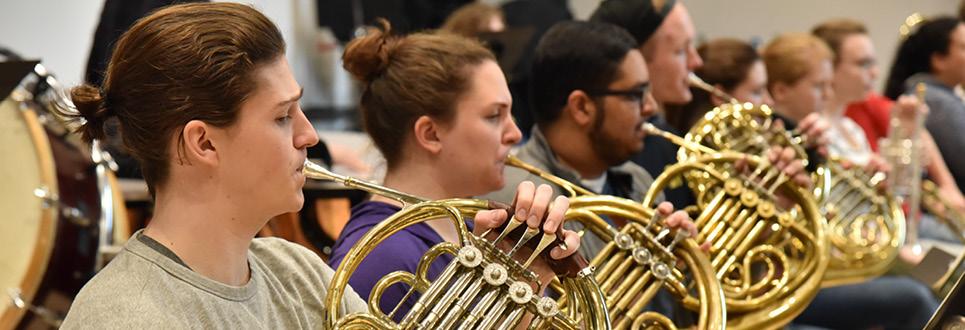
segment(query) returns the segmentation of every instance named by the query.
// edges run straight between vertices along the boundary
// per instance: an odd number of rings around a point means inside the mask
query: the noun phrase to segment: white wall
[[[848,17],[862,21],[867,25],[877,53],[880,72],[879,85],[882,89],[891,65],[893,56],[898,44],[898,28],[907,16],[915,12],[919,12],[927,16],[936,15],[957,15],[957,11],[959,0],[920,0],[910,1],[888,0],[850,0],[846,1],[832,0],[790,1],[758,0],[687,0],[686,4],[690,10],[698,30],[703,37],[710,38],[729,36],[747,39],[758,38],[766,42],[780,33],[789,31],[808,32],[816,24],[831,18]]]
[[[700,35],[709,38],[728,36],[748,39],[757,37],[765,41],[782,31],[806,31],[814,24],[828,18],[847,16],[866,21],[876,45],[883,74],[887,71],[897,40],[897,27],[908,14],[919,11],[925,14],[955,13],[960,0],[821,0],[801,1],[779,0],[686,0]],[[11,48],[28,57],[39,58],[69,86],[81,81],[93,34],[102,4],[102,0],[0,0],[0,44]],[[254,5],[266,13],[280,28],[288,44],[288,55],[297,79],[306,89],[305,106],[326,105],[344,106],[352,103],[351,84],[347,75],[337,69],[340,49],[319,55],[314,51],[325,38],[314,29],[314,0],[240,0]],[[600,0],[570,0],[570,7],[576,17],[585,19],[596,7]],[[484,0],[491,3],[501,3],[503,0]]]
[[[27,58],[41,59],[47,68],[59,77],[66,86],[72,86],[82,82],[93,36],[103,4],[103,0],[0,0],[0,45],[10,48]],[[346,105],[352,102],[348,75],[331,73],[326,77],[333,83],[323,84],[320,77],[316,72],[318,67],[334,68],[338,66],[338,56],[318,56],[310,52],[317,44],[319,36],[315,28],[315,0],[239,0],[239,2],[250,3],[270,17],[280,29],[288,45],[287,55],[296,77],[306,90],[303,104],[310,106],[319,105]],[[323,88],[335,84],[340,88]]]
[[[71,0],[67,1],[43,0],[22,1],[18,0],[0,0],[0,45],[20,53],[25,58],[42,59],[46,66],[66,84],[73,85],[82,81],[93,35],[102,6],[102,0]]]

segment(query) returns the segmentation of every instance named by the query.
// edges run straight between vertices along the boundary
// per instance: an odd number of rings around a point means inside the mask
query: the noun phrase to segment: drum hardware
[[[99,227],[98,244],[99,248],[95,258],[95,271],[98,271],[106,265],[122,248],[115,241],[115,220],[118,219],[118,214],[115,214],[116,207],[114,198],[100,198],[101,208],[100,216],[98,220]],[[95,164],[95,169],[97,176],[97,184],[101,196],[115,196],[114,185],[109,181],[113,172],[116,171],[117,165],[107,151],[102,149],[98,140],[93,140],[91,146],[91,157]]]
[[[45,186],[42,186],[34,189],[34,196],[41,199],[44,208],[56,208],[59,214],[78,226],[90,226],[93,222],[84,216],[84,213],[78,208],[61,204],[59,198],[56,194],[50,192],[49,188]]]
[[[54,207],[59,204],[59,198],[55,193],[51,192],[51,190],[48,186],[43,185],[33,190],[34,196],[42,200],[42,206],[45,208],[50,208]]]
[[[55,328],[60,328],[64,320],[64,317],[53,311],[43,307],[31,304],[24,300],[19,289],[15,288],[8,288],[8,294],[11,299],[14,306],[20,309],[25,309],[38,316],[47,324]]]
[[[34,196],[41,199],[44,208],[56,208],[59,214],[78,226],[90,226],[93,222],[84,215],[84,212],[77,208],[60,203],[59,197],[55,194],[50,192],[49,188],[45,186],[42,186],[34,189]]]
[[[9,254],[3,255],[0,287],[12,290],[11,300],[0,300],[0,328],[57,326],[60,315],[65,315],[73,298],[81,288],[106,261],[111,247],[101,245],[103,217],[111,217],[113,234],[119,236],[108,242],[120,242],[128,237],[118,230],[118,222],[113,218],[123,218],[123,204],[103,200],[120,198],[116,195],[106,195],[101,192],[114,190],[100,189],[105,182],[114,186],[109,155],[101,154],[95,163],[93,152],[75,135],[69,133],[68,118],[56,115],[54,107],[69,101],[56,81],[42,66],[33,65],[35,74],[24,79],[0,105],[0,149],[7,156],[1,159],[2,173],[18,173],[4,178],[10,189],[0,191],[0,208],[11,214],[9,221],[0,222],[0,234],[8,243]],[[112,205],[106,213],[101,210],[103,205]]]

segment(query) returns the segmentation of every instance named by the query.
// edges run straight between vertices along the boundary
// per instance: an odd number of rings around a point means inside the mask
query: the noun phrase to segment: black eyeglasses
[[[650,93],[650,84],[646,84],[631,89],[625,90],[597,89],[587,90],[587,94],[591,96],[604,96],[608,95],[617,96],[621,96],[631,101],[642,103],[648,93]]]

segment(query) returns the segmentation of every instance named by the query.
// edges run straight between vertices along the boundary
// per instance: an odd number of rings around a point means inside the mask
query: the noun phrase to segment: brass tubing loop
[[[686,231],[672,231],[664,225],[658,213],[636,201],[613,196],[599,195],[524,162],[514,156],[508,156],[507,165],[525,170],[559,187],[570,196],[570,208],[564,216],[565,221],[575,221],[607,243],[590,263],[596,270],[596,281],[600,284],[615,329],[676,329],[682,325],[674,324],[671,317],[647,310],[648,305],[662,288],[670,293],[681,307],[696,314],[695,327],[699,329],[724,329],[726,316],[722,292],[706,255]],[[627,223],[619,228],[609,223],[606,219],[621,219]],[[569,305],[564,301],[560,304],[565,308]]]
[[[841,159],[832,157],[818,167],[812,177],[816,183],[813,192],[822,214],[827,220],[830,243],[830,265],[822,283],[824,287],[862,282],[884,274],[894,263],[905,240],[906,226],[904,214],[893,196],[877,188],[878,184],[885,179],[883,173],[869,173],[862,168],[856,166],[846,169]],[[810,162],[804,149],[807,139],[803,136],[788,131],[773,117],[773,109],[767,106],[733,102],[720,105],[709,112],[695,124],[685,136],[685,140],[719,150],[731,150],[744,153],[760,155],[773,145],[794,148],[800,160]],[[718,94],[723,92],[701,81],[697,76],[691,76],[691,85],[700,88],[709,88],[708,92]],[[678,159],[688,159],[699,154],[682,147],[678,153]]]
[[[432,201],[367,182],[336,174],[306,160],[303,172],[311,179],[336,181],[346,186],[394,199],[404,204],[403,209],[380,223],[362,237],[348,252],[334,274],[326,300],[326,324],[331,329],[430,329],[443,328],[476,329],[514,329],[524,322],[530,322],[529,329],[611,329],[603,294],[596,282],[593,270],[579,254],[563,260],[547,262],[560,279],[568,309],[562,310],[555,299],[541,296],[534,288],[543,286],[528,266],[538,256],[545,258],[549,248],[562,242],[556,235],[543,233],[514,218],[507,221],[498,238],[491,240],[472,234],[464,221],[481,211],[503,207],[490,201],[470,199],[451,199]],[[390,273],[377,282],[368,298],[369,312],[343,315],[342,303],[349,279],[365,257],[391,235],[409,226],[434,219],[448,219],[457,230],[458,243],[444,242],[433,247],[421,258],[415,274],[402,271]],[[387,314],[379,306],[382,293],[391,285],[406,284],[411,288],[401,303],[414,294],[421,294],[413,307],[397,324],[393,317],[398,305]],[[450,255],[453,259],[438,277],[430,280],[427,275],[430,265],[442,255]],[[492,242],[501,242],[503,238],[516,240],[516,246],[507,253]]]
[[[652,125],[644,124],[644,128],[650,134],[661,136],[690,151],[692,155],[669,167],[658,177],[644,199],[643,205],[652,205],[661,191],[672,184],[686,178],[698,201],[694,217],[698,231],[697,242],[709,242],[711,264],[724,292],[728,323],[727,327],[733,329],[781,328],[799,315],[816,295],[829,263],[829,243],[826,233],[827,225],[811,193],[798,186],[782,172],[760,157],[728,151],[719,151],[658,129]]]

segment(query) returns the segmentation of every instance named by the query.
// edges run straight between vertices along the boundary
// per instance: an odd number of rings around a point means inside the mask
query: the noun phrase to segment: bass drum
[[[119,248],[131,233],[117,183],[109,166],[110,158],[97,148],[88,149],[57,120],[55,116],[21,89],[0,104],[0,155],[0,177],[7,186],[0,194],[0,210],[6,219],[0,223],[0,237],[8,246],[0,255],[0,287],[10,299],[0,299],[0,329],[17,328],[49,328],[58,326],[69,309],[71,302],[80,289]]]
[[[0,254],[0,285],[8,299],[0,299],[0,329],[9,329],[17,325],[26,312],[24,306],[18,306],[17,302],[30,302],[34,300],[54,247],[58,213],[53,202],[59,194],[53,156],[47,136],[34,111],[20,107],[23,103],[8,99],[0,103],[0,156],[0,177],[5,187],[0,192],[0,217],[0,238],[4,243],[4,248]]]

